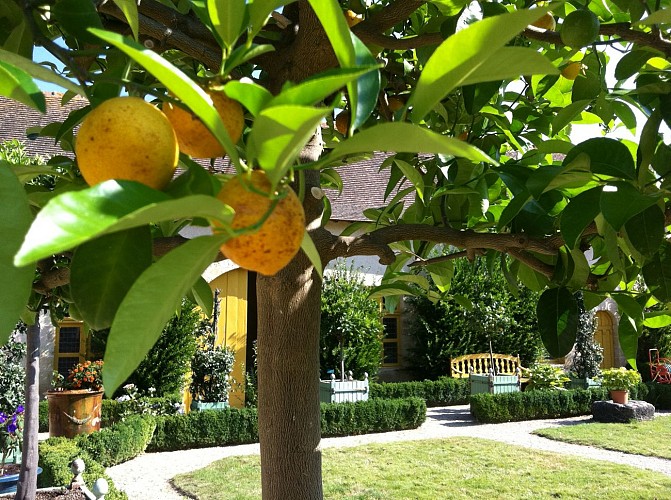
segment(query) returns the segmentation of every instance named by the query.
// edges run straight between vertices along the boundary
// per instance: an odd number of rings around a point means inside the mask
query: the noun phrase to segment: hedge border
[[[443,377],[437,380],[430,380],[406,382],[374,383],[370,383],[370,398],[375,399],[392,399],[414,397],[419,397],[425,400],[428,407],[459,405],[468,404],[470,395],[470,387],[468,378],[460,379],[447,377]]]

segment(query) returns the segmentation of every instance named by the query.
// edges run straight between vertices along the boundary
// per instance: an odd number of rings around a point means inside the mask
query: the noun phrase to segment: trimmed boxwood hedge
[[[257,411],[253,408],[236,409],[228,408],[223,410],[213,411],[192,412],[188,414],[156,417],[157,427],[152,440],[148,447],[148,451],[155,452],[250,443],[258,441],[258,430]],[[381,399],[349,403],[321,404],[321,424],[323,437],[349,435],[400,430],[418,427],[426,419],[426,404],[421,398],[407,398],[403,399]]]
[[[437,380],[431,380],[408,382],[380,383],[370,383],[370,398],[375,399],[389,399],[415,397],[419,397],[425,400],[427,407],[458,405],[468,404],[469,400],[470,392],[469,380],[467,378],[461,379],[447,377],[443,377]]]
[[[591,414],[591,406],[593,401],[610,399],[607,390],[600,388],[585,390],[531,390],[520,392],[497,394],[475,394],[470,397],[471,412],[479,422],[488,423],[496,423],[551,418],[563,418]],[[640,384],[630,392],[630,398],[646,400],[650,390],[646,384]]]
[[[645,397],[646,401],[654,405],[656,409],[671,410],[671,384],[662,384],[651,382],[647,382],[646,385],[648,389],[648,393]]]

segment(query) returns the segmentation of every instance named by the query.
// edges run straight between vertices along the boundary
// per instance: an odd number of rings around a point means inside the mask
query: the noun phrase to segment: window
[[[80,362],[84,361],[84,357],[86,352],[86,337],[83,330],[83,323],[72,320],[65,320],[59,324],[56,330],[56,335],[54,351],[54,364],[53,369],[63,376],[66,377],[70,369]]]
[[[400,312],[401,308],[400,304],[393,313],[387,313],[383,301],[382,304],[383,319],[382,317],[384,337],[383,338],[383,366],[398,366],[400,363],[400,348],[401,326],[401,316]]]

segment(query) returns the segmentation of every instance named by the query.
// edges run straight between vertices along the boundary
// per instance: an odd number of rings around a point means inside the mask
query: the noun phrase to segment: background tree
[[[370,288],[365,285],[363,275],[352,267],[347,268],[344,264],[340,263],[333,272],[324,278],[321,299],[320,350],[320,372],[322,380],[328,378],[327,371],[332,369],[337,378],[344,376],[341,370],[341,355],[345,373],[352,370],[354,378],[362,379],[366,372],[371,378],[375,377],[381,364],[383,327],[379,301],[369,298]]]
[[[322,497],[318,398],[320,269],[334,258],[376,254],[389,269],[378,295],[417,293],[411,282],[430,294],[431,281],[444,287],[450,276],[445,260],[492,252],[509,256],[504,273],[542,293],[538,305],[542,341],[553,356],[565,355],[574,344],[578,318],[575,290],[584,289],[587,309],[611,294],[624,314],[618,331],[626,358],[635,366],[637,338],[647,317],[642,304],[671,299],[671,245],[665,238],[671,214],[668,205],[669,147],[661,140],[660,125],[668,119],[669,11],[663,2],[653,6],[636,2],[568,3],[552,6],[558,32],[532,27],[550,8],[505,1],[473,3],[412,0],[352,2],[334,0],[195,2],[56,0],[51,4],[11,1],[2,12],[1,94],[43,111],[46,104],[35,80],[46,80],[89,99],[93,108],[124,92],[185,106],[201,118],[228,152],[231,168],[244,178],[249,168],[263,169],[280,196],[284,185],[292,180],[303,203],[307,232],[301,252],[277,274],[257,279],[259,412],[263,493],[266,498]],[[0,272],[14,286],[0,291],[0,334],[3,342],[34,293],[51,300],[70,289],[75,307],[99,328],[112,326],[105,364],[105,387],[112,392],[142,360],[181,300],[190,291],[209,307],[200,275],[232,234],[251,233],[257,227],[231,228],[231,212],[215,198],[222,179],[181,156],[186,172],[162,193],[131,181],[110,181],[85,189],[78,177],[63,175],[58,196],[27,197],[26,176],[18,176],[12,164],[0,162],[0,231]],[[347,158],[375,151],[393,152],[380,166],[389,172],[388,206],[366,209],[371,222],[357,225],[344,235],[333,235],[322,226],[330,218],[321,188],[340,185],[337,167]],[[235,146],[206,93],[195,83],[207,80],[246,107],[245,132]],[[636,142],[597,137],[581,142],[568,136],[573,122],[641,132]],[[87,108],[42,131],[67,144]],[[175,230],[207,221],[218,229],[215,235],[185,240]],[[347,136],[333,130],[335,109],[349,111]],[[109,301],[87,301],[91,291],[112,283]],[[433,258],[434,245],[449,245],[462,250],[448,257]],[[343,10],[355,9],[364,20],[349,30]],[[65,67],[45,65],[35,47],[43,47]],[[648,288],[636,290],[634,283],[641,274]],[[147,224],[161,223],[152,234]]]
[[[531,366],[542,354],[542,344],[539,335],[535,310],[539,295],[523,286],[518,288],[515,295],[511,292],[498,264],[489,267],[484,259],[478,258],[472,263],[463,260],[454,262],[454,274],[449,291],[444,298],[431,300],[426,296],[413,297],[409,300],[413,313],[413,324],[410,332],[414,339],[414,346],[412,350],[412,364],[421,376],[433,378],[449,374],[450,358],[465,354],[490,351],[490,340],[493,352],[520,355],[523,366]]]
[[[579,379],[596,378],[601,374],[600,366],[603,360],[603,347],[596,342],[594,338],[594,333],[596,329],[596,316],[593,311],[586,311],[580,293],[577,298],[578,301],[579,321],[575,345],[569,358],[570,358],[569,368],[575,375]]]

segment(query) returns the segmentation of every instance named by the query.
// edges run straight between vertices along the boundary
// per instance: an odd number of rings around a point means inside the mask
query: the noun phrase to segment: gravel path
[[[671,476],[671,461],[663,459],[633,455],[590,447],[559,442],[530,434],[536,429],[577,424],[591,419],[591,416],[562,419],[539,420],[498,424],[479,424],[471,417],[468,405],[428,408],[426,422],[419,428],[414,430],[323,439],[321,447],[347,447],[370,443],[377,443],[463,436],[489,439],[526,447],[633,466],[659,472]],[[176,500],[184,498],[171,487],[169,481],[175,475],[200,469],[221,458],[255,454],[259,454],[259,444],[144,454],[130,461],[108,469],[108,473],[117,487],[125,491],[131,500],[139,499]],[[658,412],[657,415],[671,415],[669,412]]]

